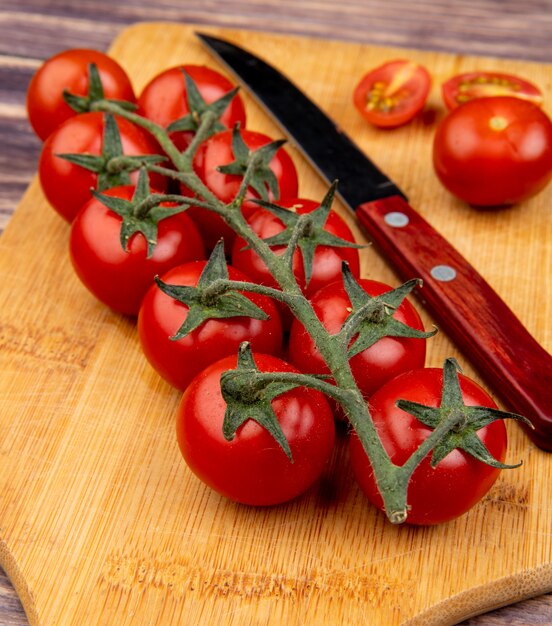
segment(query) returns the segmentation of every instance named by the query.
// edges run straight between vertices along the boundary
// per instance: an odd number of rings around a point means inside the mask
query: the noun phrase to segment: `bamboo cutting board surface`
[[[292,504],[255,510],[228,502],[206,488],[188,471],[177,449],[173,418],[180,395],[157,377],[141,355],[133,321],[110,312],[88,294],[72,272],[67,255],[68,226],[47,206],[35,179],[0,241],[0,430],[0,562],[14,583],[33,626],[209,624],[446,624],[503,604],[552,590],[552,514],[550,505],[552,457],[534,447],[516,426],[508,423],[511,444],[508,461],[524,460],[523,468],[504,473],[485,499],[461,519],[435,528],[393,527],[369,505],[352,480],[343,435],[322,481]],[[552,187],[522,206],[494,212],[478,212],[451,198],[438,184],[431,167],[431,141],[437,121],[444,113],[439,94],[440,83],[452,74],[473,69],[496,69],[521,74],[544,88],[547,104],[552,96],[551,66],[502,60],[470,58],[435,52],[408,51],[252,32],[207,29],[265,56],[303,88],[396,180],[418,210],[458,247],[500,293],[545,348],[552,349],[551,214]],[[388,133],[367,127],[353,109],[349,97],[361,73],[383,61],[406,56],[425,64],[436,80],[425,114],[412,125]],[[110,51],[130,73],[137,91],[156,73],[177,63],[203,63],[216,66],[185,25],[142,23],[123,32]],[[440,366],[446,356],[459,356],[468,375],[478,376],[443,332],[429,342],[427,365]],[[288,147],[299,170],[301,195],[320,199],[326,188],[292,146]],[[363,251],[363,275],[396,284],[398,280],[373,248]],[[249,127],[279,137],[279,131],[245,93]],[[432,319],[422,311],[427,328]]]

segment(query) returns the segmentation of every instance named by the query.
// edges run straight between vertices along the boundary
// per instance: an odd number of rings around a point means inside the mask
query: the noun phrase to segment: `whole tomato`
[[[71,222],[79,210],[90,198],[90,189],[98,187],[98,174],[62,158],[58,154],[75,154],[100,156],[104,147],[104,129],[106,116],[99,112],[90,112],[69,118],[49,136],[43,146],[39,162],[39,177],[42,189],[49,203],[62,217]],[[124,155],[130,156],[159,154],[159,146],[144,131],[122,118],[115,118]],[[151,186],[161,190],[165,188],[165,179],[157,174],[150,174]],[[130,183],[136,184],[138,177],[138,171],[130,173]]]
[[[360,264],[358,248],[334,247],[319,245],[315,250],[312,262],[313,269],[309,284],[305,285],[305,275],[302,252],[299,248],[293,256],[293,271],[305,294],[310,297],[323,286],[340,278],[343,260],[347,262],[353,276],[360,276]],[[231,253],[232,264],[237,268],[247,272],[256,283],[277,288],[277,283],[262,260],[246,243],[242,238],[236,236]],[[274,236],[283,231],[285,227],[282,221],[275,215],[267,210],[259,209],[248,220],[252,230],[262,239]],[[344,220],[334,211],[330,210],[324,229],[329,233],[350,242],[354,242],[354,235]],[[319,204],[312,199],[287,198],[277,202],[279,206],[290,209],[298,214],[310,213],[318,208]],[[284,254],[286,246],[270,246],[276,254]],[[282,305],[282,310],[287,326],[291,321],[290,314]]]
[[[233,139],[233,131],[225,131],[210,137],[199,149],[194,160],[194,169],[203,182],[215,196],[225,203],[231,202],[238,193],[242,179],[242,175],[226,174],[217,169],[221,166],[227,165],[235,161],[232,143]],[[203,209],[191,207],[190,214],[198,225],[208,248],[213,248],[222,236],[228,247],[234,238],[234,233],[219,216]],[[279,198],[296,197],[298,190],[298,181],[296,169],[291,158],[284,148],[279,148],[270,162],[269,166],[276,178],[279,190]],[[239,132],[248,149],[255,150],[272,142],[272,138],[260,133],[244,129]],[[242,212],[247,217],[260,207],[249,199],[259,198],[259,194],[250,188],[242,205]],[[269,192],[269,199],[273,200],[274,196]]]
[[[362,394],[367,398],[385,383],[399,374],[412,369],[423,367],[426,354],[426,340],[422,338],[385,336],[350,359],[351,370]],[[311,297],[311,304],[317,316],[330,334],[335,335],[340,331],[345,320],[351,312],[351,302],[342,281],[338,280],[322,288]],[[305,373],[328,374],[329,369],[316,347],[312,338],[298,320],[294,320],[290,330],[288,357],[291,363]],[[416,330],[423,331],[423,324],[418,312],[406,298],[394,312],[392,318]],[[375,297],[390,291],[391,287],[383,283],[368,279],[359,279],[358,283],[368,295]]]
[[[205,258],[204,246],[198,230],[191,219],[183,212],[158,221],[157,240],[153,253],[148,258],[148,245],[145,235],[139,231],[130,237],[125,251],[122,246],[120,233],[123,218],[96,198],[92,198],[79,211],[71,226],[69,249],[73,266],[84,285],[102,302],[117,312],[129,315],[137,315],[145,293],[154,283],[154,276],[163,274],[173,267],[186,262]],[[130,201],[135,193],[135,186],[121,186],[106,191],[104,195]],[[164,203],[160,206],[169,207],[174,205]]]
[[[400,59],[388,62],[368,72],[360,81],[356,87],[353,96],[353,102],[358,111],[367,121],[375,126],[383,128],[394,128],[410,122],[423,108],[427,99],[431,85],[431,78],[427,70],[422,66],[414,62]]]
[[[251,418],[242,424],[231,441],[224,439],[222,428],[226,407],[220,388],[221,373],[236,367],[236,356],[230,356],[214,363],[201,372],[191,383],[184,394],[177,412],[177,438],[183,457],[190,468],[202,481],[225,497],[243,504],[265,506],[285,502],[305,492],[321,475],[333,450],[335,431],[332,414],[324,396],[320,392],[298,387],[278,396],[272,400],[271,405],[289,445],[293,459],[293,463],[269,432]],[[292,366],[273,356],[255,353],[254,357],[257,367],[263,372],[297,372]]]
[[[282,327],[279,314],[273,301],[267,297],[252,293],[245,294],[250,300],[268,314],[268,319],[262,320],[241,316],[222,319],[209,319],[187,335],[177,340],[171,339],[185,322],[189,310],[187,306],[163,292],[157,285],[152,285],[144,298],[138,315],[138,332],[144,354],[155,370],[174,387],[184,390],[196,374],[216,360],[236,352],[242,341],[249,340],[254,351],[280,355],[282,348]],[[205,266],[205,260],[181,264],[161,276],[163,282],[173,285],[183,285],[195,287]],[[228,267],[229,279],[252,282],[248,276],[232,267]]]
[[[215,70],[205,66],[191,65],[182,65],[168,69],[153,77],[143,90],[138,99],[138,112],[154,122],[166,128],[173,122],[186,116],[190,111],[184,71],[193,80],[201,96],[207,105],[218,100],[234,88],[232,82]],[[244,128],[246,121],[246,113],[242,98],[237,94],[232,100],[220,118],[220,122],[228,128],[233,128],[238,123]],[[186,131],[176,131],[170,134],[172,139],[179,148],[183,151],[189,144],[194,132]]]
[[[134,103],[136,99],[130,80],[122,67],[113,59],[102,52],[86,49],[68,49],[46,60],[33,76],[28,86],[26,103],[29,122],[40,139],[44,141],[62,122],[78,114],[65,101],[63,97],[64,89],[76,96],[87,96],[89,88],[89,64],[96,64],[105,98],[128,101]]]
[[[466,512],[482,499],[497,479],[500,470],[482,462],[461,449],[454,449],[432,469],[429,454],[415,470],[410,481],[407,494],[408,514],[407,523],[419,525],[433,525],[451,520]],[[388,382],[370,397],[369,408],[382,443],[394,464],[401,466],[429,435],[433,431],[413,416],[395,405],[400,398],[433,407],[440,407],[443,378],[443,370],[438,368],[425,368],[404,373]],[[369,460],[358,437],[354,433],[350,440],[350,453],[353,472],[360,487],[374,505],[382,509],[383,503],[375,481]],[[506,454],[507,444],[506,428],[503,421],[494,421],[476,432],[494,458],[503,463]],[[458,375],[464,403],[469,406],[480,406],[497,408],[492,398],[476,382],[462,375]]]
[[[535,104],[518,98],[505,96],[501,97],[479,98],[468,102],[450,112],[438,126],[433,143],[433,162],[436,173],[443,185],[456,197],[475,206],[488,207],[513,204],[524,200],[536,194],[546,186],[552,176],[552,123],[546,114]]]

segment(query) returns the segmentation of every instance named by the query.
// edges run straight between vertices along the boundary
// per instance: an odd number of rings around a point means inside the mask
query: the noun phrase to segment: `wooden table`
[[[124,27],[138,21],[166,20],[293,33],[352,40],[362,42],[552,62],[552,3],[548,0],[465,0],[456,4],[443,0],[421,0],[415,4],[405,0],[280,0],[214,0],[210,1],[170,0],[152,4],[139,0],[116,3],[106,0],[89,0],[85,3],[75,3],[68,0],[19,0],[17,6],[0,5],[0,137],[3,148],[0,154],[0,232],[4,228],[35,171],[40,145],[26,122],[24,103],[26,87],[31,76],[42,60],[63,49],[71,47],[90,47],[104,50]],[[552,624],[552,595],[545,595],[470,620],[463,624]],[[28,623],[17,597],[4,573],[0,569],[0,626],[20,626]]]

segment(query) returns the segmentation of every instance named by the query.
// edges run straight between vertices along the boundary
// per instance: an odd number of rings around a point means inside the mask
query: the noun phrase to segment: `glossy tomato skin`
[[[189,113],[188,101],[184,72],[186,72],[195,83],[201,95],[208,105],[219,99],[234,88],[233,83],[224,76],[215,70],[205,66],[191,65],[181,65],[166,70],[152,78],[149,83],[145,86],[138,99],[138,112],[149,119],[164,127],[181,118]],[[242,98],[238,93],[233,99],[219,120],[228,128],[232,128],[238,123],[245,128],[246,114]],[[171,133],[171,137],[180,150],[184,150],[189,144],[194,133],[181,131]]]
[[[543,103],[543,95],[538,87],[526,80],[516,76],[497,72],[478,71],[460,74],[452,77],[442,85],[442,95],[446,106],[450,111],[473,99],[482,97],[511,96],[530,101],[539,106]]]
[[[377,127],[384,128],[395,128],[410,122],[423,108],[428,97],[431,85],[431,78],[429,72],[422,66],[411,61],[399,59],[385,63],[367,73],[356,86],[353,95],[353,102],[358,111],[368,122]]]
[[[498,477],[500,470],[483,463],[461,450],[455,449],[444,458],[433,470],[430,466],[430,454],[426,457],[413,473],[407,495],[407,504],[411,507],[406,522],[417,525],[433,525],[451,520],[465,513],[484,497]],[[415,450],[430,434],[431,430],[412,416],[395,406],[398,399],[405,399],[435,407],[440,405],[443,371],[436,368],[425,368],[404,373],[387,383],[370,397],[369,408],[379,435],[386,450],[395,464],[402,465]],[[375,482],[369,460],[357,435],[353,434],[350,440],[350,453],[353,472],[360,487],[374,505],[382,509],[383,503]],[[506,428],[503,421],[496,421],[478,431],[478,435],[494,457],[503,463],[507,448]],[[465,405],[497,408],[495,402],[479,385],[467,377],[460,375],[460,383]]]
[[[117,312],[128,315],[137,315],[144,295],[154,282],[154,276],[165,273],[173,267],[186,262],[205,258],[205,249],[200,235],[192,220],[183,212],[160,221],[158,226],[157,243],[151,257],[147,259],[147,243],[143,234],[137,233],[130,238],[127,251],[123,250],[120,240],[122,218],[93,197],[82,208],[71,225],[70,242],[70,257],[74,268],[81,281],[99,300]],[[134,186],[123,186],[109,189],[105,194],[130,201],[134,192]]]
[[[42,189],[49,203],[64,219],[71,222],[79,210],[91,198],[90,189],[97,188],[97,174],[61,158],[57,154],[80,154],[101,155],[103,145],[104,115],[99,112],[91,112],[72,117],[65,122],[50,135],[43,146],[39,162],[39,177]],[[159,147],[144,131],[122,118],[116,118],[125,155],[159,154]],[[150,174],[150,181],[153,187],[164,191],[165,185],[164,178],[156,174]],[[132,183],[136,184],[138,177],[138,170],[130,175]]]
[[[238,430],[233,441],[226,441],[221,431],[226,405],[220,390],[220,377],[223,372],[236,367],[236,357],[232,356],[216,362],[207,368],[194,379],[184,394],[177,413],[177,438],[183,456],[190,469],[204,482],[223,496],[240,503],[258,506],[274,505],[293,499],[306,491],[321,475],[331,455],[336,435],[331,411],[323,394],[300,386],[272,400],[272,405],[282,429],[289,443],[294,463],[290,461],[279,445],[265,429],[251,420],[246,421]],[[285,362],[272,356],[254,353],[255,362],[262,372],[293,372],[297,370]]]
[[[225,174],[218,171],[219,166],[231,163],[235,160],[232,148],[232,131],[226,131],[217,134],[207,140],[199,149],[194,162],[194,167],[197,174],[215,196],[226,203],[231,202],[238,193],[242,176]],[[211,212],[198,208],[191,207],[190,214],[199,226],[208,248],[213,248],[221,237],[224,237],[228,251],[234,238],[234,233],[223,221],[220,217]],[[280,148],[270,162],[270,167],[274,173],[278,182],[279,190],[279,198],[285,198],[296,197],[298,192],[298,179],[296,169],[291,158],[284,148]],[[270,137],[258,132],[242,129],[241,134],[243,139],[249,150],[255,150],[273,141]],[[250,200],[259,196],[250,189],[242,206],[242,211],[246,218],[260,207]]]
[[[171,340],[187,317],[188,307],[162,292],[157,285],[152,285],[144,298],[138,315],[138,332],[144,354],[155,370],[174,387],[183,390],[200,371],[218,359],[236,353],[241,342],[249,340],[253,350],[278,355],[282,352],[282,326],[278,312],[272,300],[264,296],[251,293],[246,295],[269,315],[268,320],[258,320],[247,317],[236,317],[224,319],[210,319],[186,336],[176,341]],[[179,265],[161,276],[162,280],[169,284],[196,286],[206,262],[200,261]],[[252,282],[248,276],[232,267],[228,267],[230,279]]]
[[[415,338],[384,337],[373,345],[351,358],[350,363],[353,374],[361,392],[367,399],[384,384],[399,374],[412,369],[423,367],[426,354],[426,339]],[[333,335],[338,333],[350,312],[351,303],[343,285],[343,281],[339,280],[324,287],[312,296],[311,303],[316,314],[328,332]],[[299,321],[294,320],[290,330],[288,354],[289,361],[305,373],[328,374],[329,369],[317,349],[313,340]],[[394,318],[418,330],[423,330],[423,323],[417,311],[408,300],[404,300],[394,314]],[[383,283],[368,279],[359,279],[359,283],[368,294],[374,297],[390,291],[391,287]]]
[[[342,271],[342,262],[346,260],[353,275],[358,278],[360,271],[360,264],[358,248],[330,247],[321,245],[317,247],[314,256],[312,278],[306,286],[301,250],[296,251],[293,260],[293,271],[307,298],[315,293],[323,286],[340,278]],[[233,244],[231,256],[232,264],[237,268],[247,272],[256,283],[277,288],[277,283],[259,256],[252,249],[245,249],[248,244],[241,238],[237,237]],[[261,238],[268,238],[282,231],[284,226],[281,220],[267,210],[259,209],[248,220],[251,228]],[[354,235],[344,220],[335,211],[330,211],[325,227],[328,232],[348,241],[354,242]],[[320,205],[313,200],[288,197],[278,202],[279,205],[301,214],[312,212]],[[282,305],[281,309],[285,325],[292,323],[289,311]],[[273,246],[272,250],[278,254],[283,254],[286,246]]]
[[[91,63],[96,64],[102,84],[105,98],[123,100],[134,103],[136,99],[130,80],[122,67],[113,59],[99,51],[87,49],[69,49],[53,56],[44,62],[31,79],[27,92],[26,104],[29,121],[38,137],[44,141],[61,123],[78,114],[64,101],[63,94],[64,90],[78,96],[87,96],[89,87],[88,68]]]
[[[441,122],[436,131],[433,148],[433,162],[435,171],[442,184],[456,197],[474,206],[489,207],[513,204],[525,200],[541,191],[548,183],[552,175],[552,122],[540,108],[529,102],[511,97],[477,98],[453,110]]]

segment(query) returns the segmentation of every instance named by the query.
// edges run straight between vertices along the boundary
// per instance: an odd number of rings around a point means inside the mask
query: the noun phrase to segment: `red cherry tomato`
[[[84,96],[88,95],[89,81],[88,67],[92,63],[96,65],[101,79],[105,98],[135,102],[136,98],[130,81],[122,67],[113,59],[99,51],[84,49],[69,49],[49,58],[35,73],[29,84],[26,103],[29,122],[40,139],[44,141],[62,122],[78,114],[63,100],[63,90],[75,95]]]
[[[436,130],[433,147],[433,162],[436,173],[442,183],[452,194],[470,204],[478,206],[496,206],[516,203],[535,195],[547,185],[552,175],[552,122],[542,110],[532,103],[513,97],[492,97],[475,99],[455,109],[444,118]]]
[[[442,86],[442,93],[445,104],[449,111],[473,99],[484,97],[511,96],[530,101],[539,106],[543,103],[543,95],[539,88],[524,79],[512,75],[496,72],[484,72],[480,71],[460,74],[449,79]]]
[[[489,490],[501,471],[482,462],[460,449],[454,449],[433,469],[430,465],[430,454],[426,457],[413,473],[408,489],[407,502],[410,508],[407,519],[408,523],[422,525],[442,523],[460,516],[474,506]],[[432,431],[418,420],[395,405],[400,398],[435,407],[440,407],[443,372],[435,367],[410,371],[400,375],[383,386],[370,397],[370,411],[382,442],[393,463],[401,466]],[[358,437],[354,433],[350,440],[350,453],[353,472],[362,490],[373,504],[382,509],[383,503],[374,479],[370,463]],[[499,461],[504,462],[507,446],[506,428],[503,421],[496,421],[476,432],[492,455]],[[483,406],[496,408],[494,401],[480,386],[467,377],[459,375],[460,384],[465,404],[471,406]]]
[[[163,274],[173,267],[189,261],[205,258],[204,246],[198,231],[193,222],[185,213],[180,213],[162,220],[158,223],[157,242],[152,256],[147,259],[147,242],[143,233],[135,233],[128,242],[127,251],[123,250],[120,240],[122,218],[93,197],[79,212],[72,224],[70,238],[70,257],[77,274],[85,286],[102,302],[120,313],[137,316],[143,296],[151,286],[156,275]],[[134,191],[134,186],[110,188],[105,194],[131,201]],[[162,206],[175,206],[163,202]]]
[[[138,319],[138,333],[145,356],[157,372],[174,387],[184,390],[196,374],[216,360],[237,352],[240,343],[246,340],[250,341],[253,350],[279,355],[282,349],[282,328],[279,314],[272,300],[264,296],[251,293],[245,295],[270,316],[268,320],[259,320],[244,316],[221,319],[209,319],[185,337],[174,341],[169,338],[174,336],[186,319],[189,308],[161,291],[157,285],[153,285],[144,297]],[[196,286],[206,262],[199,261],[176,266],[160,278],[168,284]],[[249,277],[232,267],[228,267],[230,279],[251,282]]]
[[[226,406],[220,390],[220,377],[223,372],[236,367],[236,356],[231,356],[214,363],[195,378],[186,391],[179,406],[177,417],[177,438],[183,457],[190,468],[202,481],[227,498],[245,504],[260,506],[275,505],[289,500],[303,493],[321,476],[333,449],[335,432],[332,414],[324,396],[319,392],[299,387],[278,396],[272,402],[272,407],[289,444],[293,459],[292,464],[280,446],[268,432],[256,422],[248,420],[238,430],[234,439],[228,442],[223,436],[222,427]],[[254,358],[258,368],[264,372],[296,372],[295,368],[281,360],[269,355],[255,354]]]
[[[226,203],[232,201],[238,192],[242,178],[241,176],[221,173],[217,168],[222,165],[231,164],[235,159],[232,147],[232,131],[225,131],[217,134],[210,138],[200,147],[194,162],[195,171],[208,188],[221,200]],[[198,208],[191,207],[190,214],[199,226],[208,249],[213,248],[220,238],[224,236],[225,242],[229,245],[235,236],[232,230],[224,223],[220,217],[211,212]],[[279,198],[296,197],[298,190],[298,179],[296,170],[291,158],[284,148],[280,148],[270,162],[270,168],[275,174],[279,189]],[[240,132],[244,142],[250,150],[255,150],[271,142],[272,138],[260,133],[244,129]],[[258,198],[258,194],[250,189],[242,206],[242,212],[246,217],[258,209],[258,205],[247,199]],[[270,199],[275,200],[270,193]]]
[[[293,258],[293,272],[308,298],[315,293],[323,286],[340,278],[343,260],[347,262],[351,271],[356,278],[360,275],[360,264],[358,248],[332,247],[321,245],[315,249],[312,275],[309,284],[305,286],[305,274],[301,250],[297,250]],[[277,288],[277,283],[260,257],[252,250],[248,248],[246,242],[241,238],[237,237],[234,242],[231,255],[232,265],[248,273],[256,283]],[[284,225],[280,219],[268,211],[263,209],[256,211],[248,220],[251,228],[259,237],[264,239],[275,235],[284,229]],[[354,242],[354,235],[343,219],[335,211],[330,211],[325,226],[326,231],[342,239]],[[299,214],[309,213],[319,206],[318,202],[308,199],[287,198],[277,203],[282,207],[292,210]],[[286,327],[291,323],[291,315],[287,308],[282,304],[281,311]],[[272,250],[277,254],[283,254],[286,246],[273,246]]]
[[[219,99],[235,87],[226,77],[206,66],[190,65],[181,65],[164,71],[154,77],[144,88],[138,99],[138,112],[161,126],[165,127],[188,114],[189,110],[184,70],[194,82],[206,103],[210,104]],[[244,104],[240,96],[236,95],[222,115],[220,122],[229,128],[233,128],[237,122],[244,128],[246,121],[246,114]],[[182,151],[187,147],[194,133],[180,131],[171,133],[171,138]]]
[[[399,374],[408,370],[423,367],[426,354],[426,340],[421,338],[383,337],[370,347],[350,358],[351,369],[361,392],[367,398],[385,383]],[[333,335],[338,333],[351,310],[351,303],[343,285],[343,281],[339,280],[320,289],[310,300],[316,314],[328,332]],[[301,323],[294,319],[290,332],[288,357],[291,363],[305,373],[328,374],[329,370],[325,362],[315,346],[314,342]],[[418,330],[423,330],[423,323],[417,311],[408,300],[404,300],[392,317],[403,323]],[[359,279],[359,284],[371,296],[378,296],[393,289],[386,284],[368,279]]]
[[[44,143],[39,162],[39,176],[42,189],[48,201],[57,212],[68,221],[72,221],[79,210],[90,198],[90,188],[97,188],[98,175],[56,155],[63,154],[78,154],[101,155],[103,145],[104,115],[99,112],[90,112],[70,118],[54,131]],[[159,147],[144,131],[122,118],[116,118],[124,154],[128,156],[132,155],[159,154]],[[165,189],[165,178],[155,174],[150,174],[150,181],[153,187],[159,189]],[[137,184],[138,171],[131,173],[131,183]]]
[[[431,84],[431,79],[427,70],[419,64],[405,60],[395,60],[384,64],[367,73],[358,84],[354,91],[353,98],[354,105],[360,113],[369,123],[382,128],[393,128],[405,124],[414,118],[423,108],[428,96]]]

